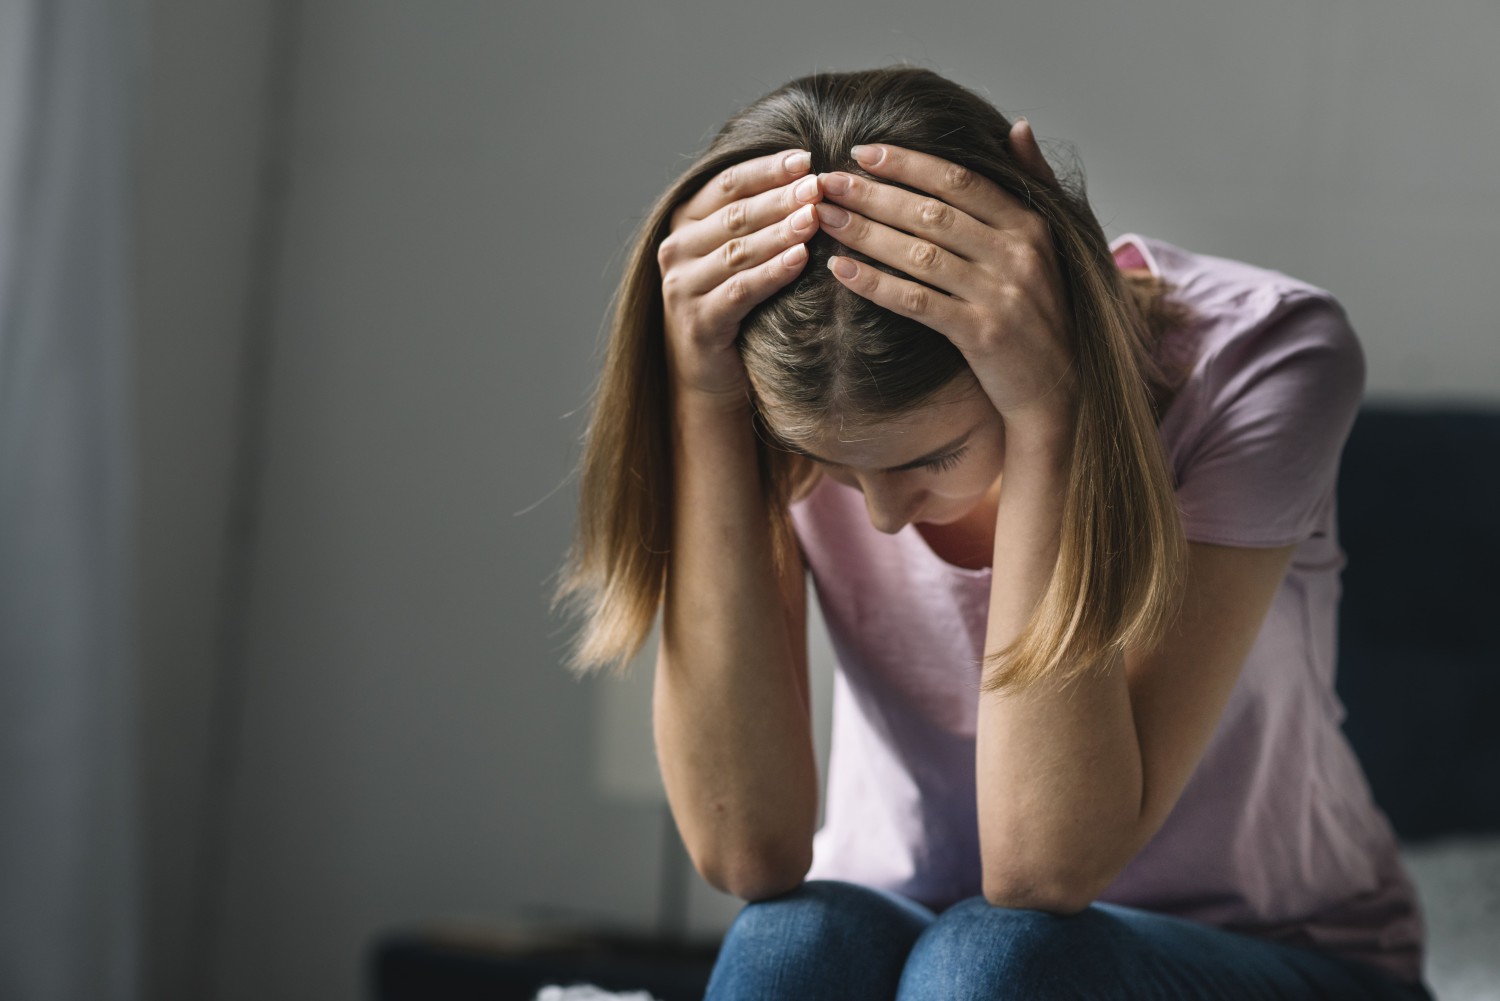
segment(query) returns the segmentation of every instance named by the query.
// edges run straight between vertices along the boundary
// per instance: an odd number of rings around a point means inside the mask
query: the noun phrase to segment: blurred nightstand
[[[376,1001],[531,1001],[543,985],[588,983],[610,991],[646,991],[661,1001],[701,1001],[717,951],[717,944],[672,945],[644,936],[623,933],[515,926],[480,928],[435,925],[388,933],[375,940],[370,953],[370,997]]]

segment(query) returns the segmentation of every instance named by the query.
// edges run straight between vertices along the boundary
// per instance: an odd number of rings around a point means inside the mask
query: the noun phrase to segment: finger
[[[673,241],[695,229],[711,230],[714,224],[709,220],[701,220],[679,234],[674,234],[660,247],[659,258],[663,265],[664,279],[668,274],[681,292],[694,295],[706,294],[732,280],[736,274],[770,261],[792,249],[799,248],[819,230],[814,205],[803,204],[789,215],[773,219],[772,223],[744,236],[731,237],[702,254],[692,253]]]
[[[805,245],[799,244],[756,266],[735,272],[722,283],[704,296],[704,305],[711,315],[722,318],[726,324],[738,324],[757,305],[797,277],[806,266],[808,255]]]
[[[1009,134],[1013,152],[1025,170],[1035,178],[1053,187],[1060,186],[1057,178],[1042,153],[1031,125],[1027,119],[1019,118],[1012,126]]]
[[[837,205],[823,203],[815,207],[823,229],[844,245],[966,301],[978,298],[978,284],[983,280],[981,272],[969,261],[926,239],[903,232],[855,212],[850,212]],[[866,181],[861,181],[867,187],[890,187]],[[949,214],[957,215],[951,207],[943,205]]]
[[[704,219],[731,203],[784,185],[806,174],[810,168],[811,156],[804,150],[791,150],[750,159],[727,167],[713,177],[698,191],[674,211],[672,220],[674,227],[682,222]]]
[[[730,203],[703,219],[688,221],[671,232],[668,238],[674,246],[666,251],[670,254],[675,250],[685,257],[701,257],[708,256],[732,240],[758,232],[792,215],[802,206],[821,200],[822,194],[817,175],[808,175],[768,191]]]
[[[849,289],[880,306],[920,322],[952,339],[968,325],[971,318],[970,307],[960,300],[908,280],[889,275],[867,264],[841,256],[832,256],[827,263],[830,271]],[[852,270],[852,275],[841,274],[840,270]]]
[[[947,202],[894,185],[844,172],[817,175],[826,199],[818,210],[826,231],[833,231],[830,225],[837,213],[822,210],[843,207],[866,218],[920,238],[965,261],[980,259],[993,244],[993,232],[981,222]],[[901,261],[865,251],[878,259],[904,270],[908,270]]]
[[[877,179],[896,181],[929,194],[986,226],[993,228],[1011,228],[1024,224],[1031,211],[1024,203],[992,181],[971,169],[933,155],[888,144],[878,144],[867,147],[880,157],[872,162],[861,159],[860,164]],[[832,175],[823,175],[827,200],[843,203],[843,196],[826,189],[826,178]]]

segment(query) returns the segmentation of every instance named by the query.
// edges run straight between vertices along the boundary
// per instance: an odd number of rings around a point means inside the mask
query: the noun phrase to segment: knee
[[[901,983],[900,1001],[982,999],[1004,996],[1041,997],[1074,979],[1080,962],[1095,963],[1108,954],[1113,930],[1108,916],[1093,906],[1073,915],[1058,915],[1039,910],[997,907],[976,896],[945,910],[920,936],[911,951]]]
[[[878,891],[856,884],[832,880],[814,880],[805,882],[786,894],[749,903],[740,912],[726,933],[724,947],[770,949],[783,956],[792,951],[830,959],[851,946],[860,944],[856,929],[868,934],[884,915],[890,924],[901,925],[901,917],[889,898]],[[910,939],[914,939],[926,924],[914,918],[908,926]]]
[[[806,882],[785,895],[746,904],[726,933],[708,987],[706,1001],[734,1001],[772,997],[864,999],[891,996],[907,952],[933,914],[908,900],[850,883],[817,880]]]

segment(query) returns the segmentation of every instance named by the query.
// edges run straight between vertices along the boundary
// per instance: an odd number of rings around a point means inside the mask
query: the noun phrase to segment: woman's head
[[[825,476],[862,492],[871,526],[890,535],[913,523],[945,525],[955,523],[980,506],[992,504],[1004,457],[1004,423],[976,380],[966,373],[952,379],[934,395],[898,416],[852,423],[837,420],[801,427],[801,433],[788,441],[788,447],[815,463]]]
[[[743,320],[738,344],[752,385],[755,409],[772,437],[793,443],[810,428],[834,424],[850,428],[900,417],[969,373],[963,356],[946,337],[912,319],[885,309],[847,289],[824,266],[831,255],[847,256],[912,281],[916,278],[839,243],[835,237],[820,229],[808,242],[809,261],[796,280],[759,304]],[[813,172],[841,171],[871,177],[848,153],[854,144],[877,141],[925,152],[978,171],[1029,202],[1038,191],[1009,148],[1010,122],[988,102],[931,71],[911,66],[856,72],[816,74],[791,81],[727,121],[704,155],[703,173],[712,173],[729,164],[792,147],[810,151]]]
[[[622,662],[643,642],[660,603],[671,530],[670,418],[661,325],[663,310],[656,250],[669,232],[673,211],[729,166],[796,147],[811,151],[813,172],[841,171],[871,177],[848,153],[855,144],[880,142],[928,153],[970,169],[1011,193],[1046,221],[1076,329],[1080,403],[1073,476],[1058,571],[1026,641],[1012,651],[1023,665],[1008,675],[1023,680],[1059,673],[1070,650],[1080,671],[1100,659],[1107,645],[1148,638],[1161,622],[1170,570],[1180,558],[1175,507],[1154,420],[1173,383],[1151,356],[1152,335],[1180,317],[1158,307],[1165,289],[1122,277],[1077,179],[1054,186],[1028,174],[1009,144],[1011,123],[985,99],[929,70],[901,66],[801,77],[764,96],[727,121],[704,152],[657,202],[639,235],[621,289],[583,457],[579,530],[558,598],[586,597],[586,632],[571,663],[576,670]],[[749,378],[761,476],[778,566],[798,559],[788,506],[826,471],[865,491],[895,482],[875,477],[883,460],[822,465],[805,457],[848,448],[899,426],[942,429],[933,416],[965,407],[979,415],[987,404],[961,353],[941,333],[856,295],[827,272],[826,259],[836,253],[922,285],[921,280],[861,254],[821,230],[808,240],[809,260],[797,278],[759,303],[743,318],[736,343]],[[887,489],[869,511],[876,528],[891,528],[905,514],[952,514],[961,504],[955,496],[924,496],[908,477],[906,490]],[[1092,621],[1072,622],[1077,603],[1086,603]],[[1109,563],[1108,574],[1092,573],[1091,560]]]

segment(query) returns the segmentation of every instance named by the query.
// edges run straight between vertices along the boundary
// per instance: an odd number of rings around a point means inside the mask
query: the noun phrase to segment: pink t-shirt
[[[1408,982],[1421,977],[1425,931],[1418,895],[1399,858],[1396,838],[1339,726],[1345,712],[1334,691],[1336,616],[1344,554],[1337,541],[1335,486],[1340,453],[1361,401],[1365,375],[1363,352],[1342,308],[1328,292],[1274,271],[1190,251],[1134,233],[1110,244],[1121,267],[1144,267],[1178,286],[1176,297],[1197,309],[1203,319],[1162,350],[1189,351],[1197,360],[1159,425],[1189,541],[1269,548],[1295,543],[1298,547],[1204,755],[1165,824],[1098,899],[1170,914],[1371,963]],[[975,731],[992,570],[955,567],[936,554],[911,524],[889,536],[871,527],[861,493],[826,476],[791,514],[837,657],[825,823],[816,836],[810,878],[838,879],[894,890],[939,910],[982,891],[975,785]]]

